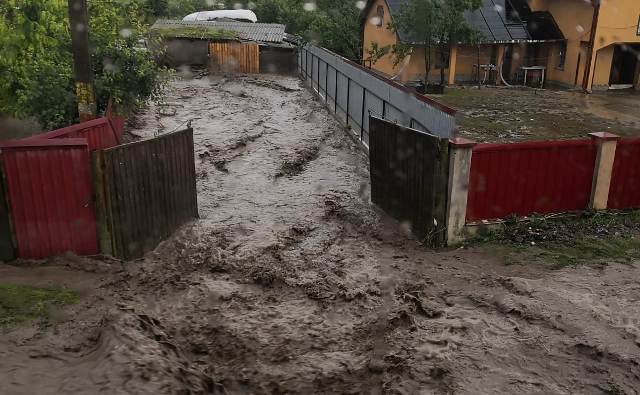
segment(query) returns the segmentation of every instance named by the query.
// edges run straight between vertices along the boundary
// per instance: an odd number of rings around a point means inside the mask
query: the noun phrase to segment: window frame
[[[558,61],[556,64],[556,69],[560,70],[564,70],[566,65],[567,45],[567,41],[563,41],[558,45],[560,45],[560,49],[558,52]]]
[[[384,16],[385,12],[384,7],[383,5],[378,5],[376,9],[376,15],[378,19],[378,20],[376,24],[377,27],[380,28],[383,26],[384,22]]]

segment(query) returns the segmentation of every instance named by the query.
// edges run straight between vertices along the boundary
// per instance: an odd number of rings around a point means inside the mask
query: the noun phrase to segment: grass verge
[[[79,300],[78,294],[70,290],[62,288],[44,288],[22,285],[16,285],[0,284],[0,329],[5,330],[17,324],[32,320],[37,320],[46,325],[49,319],[49,310],[51,306],[60,306],[74,303]]]
[[[554,217],[532,217],[526,221],[512,219],[507,221],[499,228],[483,234],[471,243],[483,245],[504,257],[507,264],[538,263],[556,268],[586,264],[606,264],[612,262],[629,263],[640,258],[640,211],[599,213],[587,212],[572,216]]]

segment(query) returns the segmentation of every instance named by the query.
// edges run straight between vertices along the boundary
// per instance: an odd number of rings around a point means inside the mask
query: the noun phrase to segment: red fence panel
[[[618,141],[614,163],[608,201],[608,207],[613,209],[640,208],[640,138],[631,138],[629,139],[622,139]]]
[[[106,149],[119,145],[120,140],[117,131],[112,119],[107,117],[103,117],[74,125],[33,136],[24,140],[47,139],[72,138],[87,138],[89,150]],[[116,121],[117,125],[120,126],[120,121]]]
[[[89,149],[86,139],[56,139],[54,140],[30,140],[10,141],[0,144],[7,185],[7,192],[17,245],[18,257],[36,259],[70,251],[83,255],[90,255],[98,253],[96,218],[94,208]]]
[[[535,142],[504,144],[481,144],[474,147],[471,163],[467,216],[468,221],[505,218],[511,215],[525,216],[537,213],[541,214],[586,209],[589,202],[597,152],[596,145],[590,140]]]

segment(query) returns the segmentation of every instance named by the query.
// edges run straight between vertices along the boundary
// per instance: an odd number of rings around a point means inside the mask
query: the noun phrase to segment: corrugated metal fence
[[[372,201],[399,221],[408,221],[414,234],[428,245],[439,246],[445,243],[445,234],[448,174],[448,140],[419,131],[407,128],[372,116],[369,121],[371,128],[370,150],[371,196]]]
[[[597,151],[596,146],[592,140],[577,140],[573,141],[556,141],[503,144],[481,144],[474,147],[471,162],[467,210],[467,221],[505,218],[511,215],[526,216],[536,213],[542,214],[588,209],[590,198]]]
[[[258,44],[254,43],[243,43],[231,41],[225,42],[213,42],[209,43],[210,67],[214,70],[219,70],[225,72],[237,72],[251,74],[256,74],[260,72],[260,57]]]
[[[121,140],[124,123],[122,118],[105,117],[81,123],[33,136],[25,140],[31,141],[41,139],[81,138],[86,138],[90,150],[103,149],[113,147],[119,144]]]
[[[98,248],[90,164],[89,149],[86,139],[59,139],[55,140],[25,140],[1,143],[2,153],[2,160],[7,182],[7,192],[18,255],[23,258],[41,258],[69,251],[84,255],[97,254]]]
[[[614,162],[608,202],[609,208],[619,209],[630,208],[640,208],[640,138],[620,139],[617,144],[616,153]]]
[[[167,237],[181,225],[198,216],[193,137],[192,128],[151,139],[119,146],[94,154],[99,221],[100,244],[103,252],[127,259],[137,258],[153,248],[162,240]]]
[[[335,113],[340,121],[349,126],[365,147],[369,148],[369,114],[412,128],[423,131],[445,138],[453,137],[455,126],[455,111],[425,96],[418,94],[400,84],[329,51],[312,45],[307,45],[299,50],[298,65],[300,75],[311,89],[319,95],[329,109]]]

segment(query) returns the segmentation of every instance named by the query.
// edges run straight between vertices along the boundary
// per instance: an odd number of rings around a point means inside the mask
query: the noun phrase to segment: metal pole
[[[89,48],[89,21],[86,0],[68,0],[68,8],[74,65],[74,74],[76,91],[80,121],[83,122],[95,118],[97,110]]]

